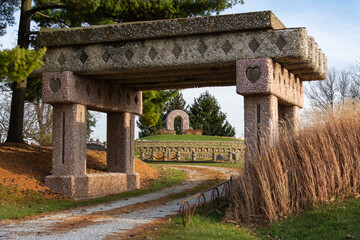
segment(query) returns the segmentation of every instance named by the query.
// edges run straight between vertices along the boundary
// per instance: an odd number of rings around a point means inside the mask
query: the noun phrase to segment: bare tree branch
[[[46,5],[33,8],[31,10],[27,11],[27,14],[31,16],[36,13],[44,10],[57,9],[63,9],[67,8],[67,6],[62,4],[54,4],[50,5]]]

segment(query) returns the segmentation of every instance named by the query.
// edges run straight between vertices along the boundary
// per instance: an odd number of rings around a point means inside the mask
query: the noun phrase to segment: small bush
[[[332,110],[325,116],[318,115],[303,129],[296,134],[286,130],[282,132],[277,142],[272,145],[268,145],[258,158],[248,161],[244,175],[237,179],[235,189],[231,201],[231,205],[226,211],[225,219],[245,223],[260,221],[271,222],[285,216],[303,211],[310,204],[330,201],[334,199],[359,194],[360,190],[360,104],[352,102],[347,104],[338,111]]]

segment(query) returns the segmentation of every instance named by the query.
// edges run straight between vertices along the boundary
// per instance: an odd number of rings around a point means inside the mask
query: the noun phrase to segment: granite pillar
[[[79,104],[53,104],[53,135],[52,139],[53,143],[52,164],[52,175],[45,177],[45,184],[55,191],[75,198],[85,196],[87,195],[83,193],[88,191],[87,185],[86,168],[86,106]]]
[[[107,113],[107,140],[108,144],[107,155],[107,171],[112,172],[118,172],[130,174],[135,172],[134,171],[134,115],[130,113]]]
[[[86,171],[86,106],[79,104],[56,104],[53,108],[53,134],[52,138],[53,144],[52,171],[52,175],[56,176],[67,175],[80,176],[85,175]]]
[[[135,146],[134,135],[135,119],[134,114],[126,112],[125,113],[119,112],[121,113],[107,113],[107,141],[108,145],[107,152],[107,172],[117,172],[121,173],[126,174],[127,180],[127,190],[134,190],[140,188],[140,183],[139,181],[140,177],[138,173],[135,173],[135,166],[134,162],[135,156]]]
[[[288,129],[288,130],[293,131],[295,132],[299,130],[300,125],[299,118],[299,114],[300,108],[297,106],[293,106],[279,105],[279,123]]]
[[[245,96],[244,100],[245,132],[246,148],[245,160],[250,158],[259,152],[266,139],[270,140],[271,142],[275,141],[278,131],[278,99],[273,95],[253,95],[249,96]]]
[[[244,95],[245,121],[245,137],[246,143],[245,160],[255,157],[263,147],[274,142],[278,135],[279,127],[279,123],[283,122],[288,128],[293,130],[299,128],[299,109],[303,104],[303,87],[300,79],[276,62],[268,58],[261,59],[245,59],[237,61],[237,93]],[[267,139],[268,142],[263,141]]]

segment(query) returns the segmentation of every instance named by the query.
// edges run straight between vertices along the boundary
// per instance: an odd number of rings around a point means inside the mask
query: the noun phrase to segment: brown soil
[[[51,158],[52,148],[32,145],[9,143],[4,143],[0,145],[0,185],[17,187],[21,190],[33,190],[43,194],[47,197],[51,198],[57,195],[44,185],[44,179],[47,175],[51,175]],[[87,172],[90,173],[106,171],[106,152],[101,151],[87,150]],[[150,182],[160,176],[159,172],[147,164],[135,158],[135,172],[140,173],[141,185],[142,189]]]

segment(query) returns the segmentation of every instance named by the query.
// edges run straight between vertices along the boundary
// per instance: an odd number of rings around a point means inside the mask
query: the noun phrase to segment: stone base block
[[[45,185],[49,187],[56,192],[63,194],[75,199],[79,199],[97,197],[120,193],[122,192],[134,190],[140,188],[140,178],[139,174],[135,173],[131,174],[117,173],[97,173],[81,176],[56,176],[50,175],[45,178]]]

